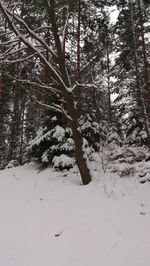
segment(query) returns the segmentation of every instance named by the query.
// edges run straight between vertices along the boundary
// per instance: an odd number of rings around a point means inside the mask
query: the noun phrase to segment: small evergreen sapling
[[[72,133],[70,129],[67,125],[67,123],[62,115],[63,114],[52,112],[50,115],[42,125],[39,130],[38,129],[37,135],[34,140],[31,141],[28,148],[28,154],[30,158],[34,158],[40,163],[42,163],[42,166],[54,165],[54,167],[62,170],[62,168],[67,168],[68,169],[73,166],[64,163],[56,164],[56,157],[58,158],[63,155],[70,157],[73,157],[74,153],[74,142],[72,138]],[[58,161],[60,159],[57,159],[57,163]]]

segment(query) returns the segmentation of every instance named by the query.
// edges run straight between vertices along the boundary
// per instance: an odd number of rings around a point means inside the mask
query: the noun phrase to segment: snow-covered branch
[[[61,112],[65,115],[68,120],[72,121],[72,118],[68,115],[66,111],[63,107],[56,104],[53,104],[54,107],[59,108]]]
[[[93,83],[85,84],[87,83],[83,84],[78,82],[76,82],[76,86],[82,87],[85,88],[93,88],[97,89],[97,86]]]
[[[19,43],[18,38],[15,38],[15,39],[4,42],[2,42],[1,41],[0,46],[9,46],[11,44],[16,43],[17,45],[18,41]]]
[[[1,10],[8,22],[13,31],[20,40],[32,51],[37,54],[40,59],[42,63],[48,67],[50,72],[51,72],[52,78],[60,84],[61,84],[63,90],[66,94],[68,92],[67,89],[66,85],[63,80],[61,76],[51,63],[49,62],[41,52],[41,51],[34,46],[34,42],[33,44],[29,39],[27,39],[25,35],[22,34],[19,30],[17,26],[16,27],[13,21],[12,23],[12,19],[16,18],[16,21],[20,22],[20,21],[27,26],[28,32],[29,33],[35,37],[36,40],[39,40],[39,36],[38,36],[31,30],[29,28],[25,22],[20,18],[16,15],[12,14],[5,6],[5,5],[1,0],[0,4],[0,8]],[[48,50],[52,51],[46,43],[46,46],[48,46]]]
[[[43,26],[33,30],[35,33],[39,32],[39,31],[47,29],[46,30],[52,29],[51,28],[51,27],[47,25],[45,26]]]
[[[6,8],[4,4],[1,3],[0,6],[3,10],[4,12],[5,10],[5,16],[7,12],[7,17],[12,18],[14,21],[14,19],[18,22],[23,26],[25,27],[25,28],[32,38],[33,38],[37,41],[47,49],[47,51],[49,51],[55,59],[57,59],[57,55],[56,54],[49,46],[44,40],[43,38],[42,38],[38,35],[32,30],[29,27],[23,19],[18,16],[18,15],[11,11],[9,10],[11,9]],[[15,23],[11,21],[13,25]]]
[[[13,59],[11,60],[4,59],[4,63],[10,64],[13,63],[19,63],[24,62],[34,57],[35,55],[36,57],[36,53],[33,54],[24,58]],[[5,58],[4,56],[3,58]]]
[[[52,110],[62,114],[65,115],[65,116],[67,119],[72,121],[72,118],[70,117],[62,106],[54,104],[55,105],[50,105],[43,103],[39,101],[35,101],[37,102],[44,107],[45,107]]]
[[[26,47],[22,47],[18,49],[15,50],[14,48],[16,47],[16,44],[14,45],[13,46],[8,48],[2,55],[0,58],[1,59],[2,59],[9,56],[14,55],[17,53],[23,52],[26,48],[27,49]],[[19,45],[19,42],[18,43]]]
[[[6,75],[11,78],[12,78],[12,79],[20,82],[26,84],[39,87],[39,88],[48,90],[58,95],[59,91],[59,90],[49,85],[50,86],[47,86],[41,82],[39,81],[40,82],[36,82],[24,79],[17,78],[8,74]]]

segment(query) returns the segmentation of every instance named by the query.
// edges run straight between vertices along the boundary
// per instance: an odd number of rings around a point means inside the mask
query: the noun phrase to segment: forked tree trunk
[[[83,145],[83,141],[82,136],[79,130],[78,117],[77,111],[74,104],[73,95],[66,90],[66,89],[62,87],[62,92],[65,99],[68,112],[71,118],[71,120],[69,120],[70,126],[72,130],[75,147],[75,156],[77,165],[79,169],[83,184],[85,185],[89,183],[91,181],[91,177],[90,172],[87,165],[86,160],[84,157]],[[54,36],[55,44],[57,51],[59,65],[62,78],[65,85],[69,88],[71,85],[71,83],[69,79],[65,64],[65,59],[63,49],[60,41],[56,20],[54,8],[54,0],[50,0],[50,4],[51,5],[47,5],[48,9],[49,16],[52,26],[52,31]],[[47,4],[49,1],[47,0],[46,0]]]
[[[18,21],[18,17],[14,15],[11,11],[6,8],[4,4],[0,0],[0,7],[9,24],[9,25],[16,35],[22,41],[27,47],[38,54],[39,58],[43,64],[48,66],[51,76],[55,81],[56,83],[60,85],[61,95],[66,100],[66,104],[68,113],[68,120],[70,124],[72,130],[75,146],[75,154],[77,165],[79,169],[81,176],[82,181],[84,185],[88,184],[91,180],[90,172],[84,157],[83,146],[83,140],[79,128],[78,118],[77,111],[75,107],[73,97],[73,93],[70,93],[68,89],[72,86],[66,69],[65,60],[62,44],[59,37],[54,8],[54,0],[44,0],[47,5],[47,9],[52,28],[52,32],[54,37],[54,41],[57,52],[57,56],[52,52],[53,55],[57,61],[57,66],[60,65],[56,70],[51,63],[49,63],[46,59],[42,53],[38,51],[34,45],[23,36],[19,30],[12,21],[12,15]],[[38,39],[37,35],[31,31],[28,31],[31,36]],[[23,20],[19,21],[19,22],[23,24]]]

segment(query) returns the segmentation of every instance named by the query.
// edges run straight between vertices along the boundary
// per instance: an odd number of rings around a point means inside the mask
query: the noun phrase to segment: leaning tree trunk
[[[67,107],[68,111],[71,116],[72,120],[70,120],[70,126],[72,130],[75,147],[75,156],[77,165],[79,169],[83,184],[85,185],[89,183],[91,181],[91,177],[90,173],[86,160],[84,156],[83,145],[83,141],[81,133],[79,129],[78,118],[77,110],[74,107],[74,102],[72,96],[73,95],[69,95],[67,103]]]
[[[62,92],[65,99],[68,112],[71,118],[69,121],[72,130],[75,147],[75,154],[76,162],[80,172],[83,184],[85,185],[89,183],[91,180],[91,176],[86,161],[84,157],[83,145],[83,141],[82,136],[79,130],[78,115],[75,106],[72,93],[69,93],[62,85]],[[69,79],[68,74],[66,69],[65,60],[63,49],[60,41],[56,20],[54,8],[54,0],[50,0],[50,2],[51,3],[47,5],[48,8],[49,16],[52,26],[52,30],[54,37],[56,47],[58,56],[58,59],[60,70],[61,75],[64,83],[68,88],[71,87],[71,83]],[[47,4],[49,1],[47,0],[46,0]]]
[[[57,52],[57,56],[38,35],[27,26],[23,19],[17,16],[9,9],[5,5],[2,0],[0,3],[0,8],[3,14],[7,20],[10,27],[15,34],[19,39],[22,42],[33,52],[37,54],[43,65],[47,65],[49,67],[49,71],[52,79],[56,82],[56,84],[60,86],[60,94],[66,101],[67,110],[69,115],[67,116],[72,130],[75,146],[75,154],[77,165],[79,169],[81,176],[82,181],[84,185],[88,184],[91,180],[91,176],[86,161],[84,157],[83,146],[83,140],[79,128],[78,117],[73,98],[73,93],[70,93],[71,84],[66,67],[62,44],[59,37],[54,8],[54,0],[45,0],[49,17],[51,24],[52,33],[54,37],[54,42]],[[22,29],[16,27],[15,23],[12,23],[12,20],[16,20],[19,23],[25,27],[29,35],[40,42],[43,46],[45,48],[50,52],[53,58],[57,60],[57,69],[55,68],[56,66],[52,65],[40,51],[34,46],[34,42],[32,42],[22,34]]]

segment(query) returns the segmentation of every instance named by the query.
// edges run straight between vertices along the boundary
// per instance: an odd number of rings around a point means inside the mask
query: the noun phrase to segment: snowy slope
[[[105,174],[98,172],[93,172],[94,180],[87,186],[80,186],[80,178],[77,172],[61,173],[55,173],[48,169],[39,173],[36,164],[30,164],[22,167],[18,167],[0,171],[0,266],[150,266],[150,183],[140,184],[133,178],[120,178],[114,174]]]

